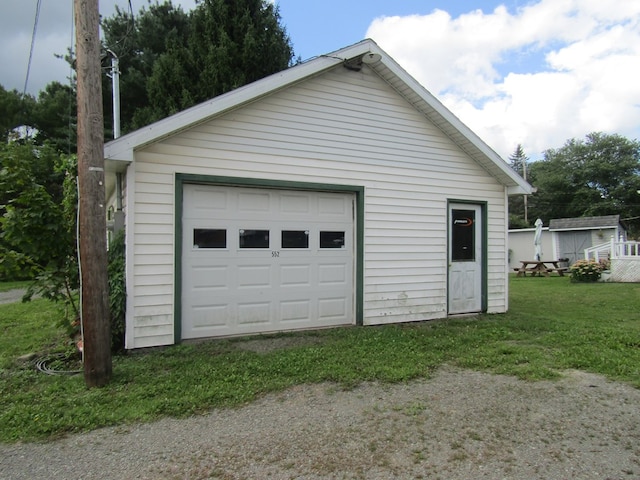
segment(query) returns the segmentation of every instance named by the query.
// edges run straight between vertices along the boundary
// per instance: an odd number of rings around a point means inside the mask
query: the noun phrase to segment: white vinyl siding
[[[364,305],[364,324],[373,324],[442,318],[447,312],[447,203],[448,199],[487,202],[488,236],[488,311],[503,312],[506,307],[505,260],[505,188],[463,152],[448,138],[382,80],[365,66],[360,73],[340,67],[144,148],[135,154],[135,226],[133,303],[135,307],[133,322],[137,335],[127,347],[134,348],[152,342],[144,337],[152,336],[166,343],[173,343],[174,184],[176,173],[365,186]]]

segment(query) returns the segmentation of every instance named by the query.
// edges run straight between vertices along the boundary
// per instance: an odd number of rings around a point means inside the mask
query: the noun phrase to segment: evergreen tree
[[[509,157],[510,164],[513,170],[514,170],[520,175],[524,178],[525,176],[525,170],[528,163],[529,159],[526,155],[521,144],[518,144],[513,153]]]
[[[528,216],[528,199],[523,195],[518,195],[508,197],[509,224],[509,228],[525,228],[531,226]],[[521,144],[517,144],[515,151],[509,157],[511,168],[524,178],[526,179],[529,159],[525,154]]]
[[[140,127],[288,67],[293,57],[292,45],[280,20],[278,8],[266,0],[203,0],[188,14],[168,2],[152,4],[135,16],[118,9],[113,17],[104,20],[105,47],[111,49],[120,58],[121,84],[121,122],[123,133]],[[111,111],[110,102],[105,95],[105,113]],[[104,90],[111,92],[111,84],[106,82]]]

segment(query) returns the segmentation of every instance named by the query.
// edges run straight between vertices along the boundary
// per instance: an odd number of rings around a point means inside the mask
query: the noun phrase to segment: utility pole
[[[104,144],[102,100],[98,0],[74,0],[76,34],[78,119],[77,124],[79,196],[79,249],[81,276],[81,315],[83,335],[84,373],[85,384],[89,387],[105,386],[111,379],[112,369],[108,290],[105,197]]]
[[[528,225],[528,197],[527,195],[523,195],[524,205],[524,220],[526,225]],[[523,177],[526,182],[527,180],[527,159],[525,156],[522,160],[523,172]]]

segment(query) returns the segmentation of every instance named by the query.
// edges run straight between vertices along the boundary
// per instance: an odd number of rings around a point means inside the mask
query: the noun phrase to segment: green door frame
[[[224,186],[246,187],[329,192],[355,193],[356,205],[355,220],[356,224],[355,261],[355,325],[363,325],[364,239],[364,198],[365,190],[363,186],[327,184],[323,183],[300,182],[246,178],[189,174],[177,173],[175,177],[175,201],[174,276],[174,343],[181,343],[182,311],[182,238],[183,190],[185,184],[198,184]]]

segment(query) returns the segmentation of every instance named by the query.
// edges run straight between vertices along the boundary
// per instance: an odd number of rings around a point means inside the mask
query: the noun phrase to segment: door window
[[[475,210],[457,210],[452,210],[451,240],[452,252],[452,261],[475,261],[475,229],[476,227]]]
[[[226,248],[227,244],[226,229],[215,229],[195,228],[193,231],[193,248]]]
[[[344,248],[345,244],[345,231],[320,231],[320,248],[324,249],[335,248]]]
[[[282,248],[292,248],[305,249],[309,247],[309,231],[295,230],[283,230],[281,233],[281,244]]]
[[[239,248],[269,248],[270,244],[269,239],[270,234],[269,230],[248,230],[241,229],[239,232]]]

